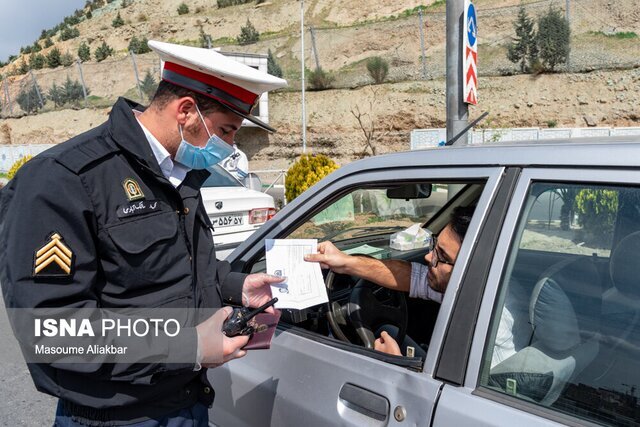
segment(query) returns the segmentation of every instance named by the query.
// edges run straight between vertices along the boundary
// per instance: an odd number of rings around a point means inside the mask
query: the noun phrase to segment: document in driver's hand
[[[265,239],[267,273],[278,276],[287,277],[285,282],[271,286],[273,297],[279,297],[275,307],[280,309],[284,308],[301,309],[328,302],[326,290],[319,263],[303,261],[305,254],[317,253],[317,239]]]

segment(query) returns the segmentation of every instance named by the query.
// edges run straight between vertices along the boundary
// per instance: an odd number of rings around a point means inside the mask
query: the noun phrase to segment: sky
[[[72,14],[75,10],[83,7],[87,0],[0,0],[0,61],[6,61],[9,55],[18,54],[21,47],[33,44],[39,37],[43,29],[49,29],[61,22],[64,17]]]

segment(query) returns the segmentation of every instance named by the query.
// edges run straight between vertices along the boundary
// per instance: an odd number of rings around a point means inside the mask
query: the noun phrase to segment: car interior
[[[411,182],[400,184],[396,183],[357,190],[328,202],[298,226],[287,238],[316,238],[320,241],[330,240],[341,250],[356,256],[372,256],[383,259],[390,258],[425,264],[425,257],[430,247],[402,250],[392,248],[390,243],[393,234],[403,230],[416,223],[436,236],[448,222],[454,207],[475,205],[484,187],[483,182]],[[353,352],[364,354],[416,370],[421,370],[424,357],[408,357],[394,356],[374,351],[372,345],[382,326],[392,326],[397,341],[402,342],[404,335],[409,336],[422,350],[415,353],[425,354],[434,328],[440,303],[409,297],[407,293],[393,291],[356,277],[323,270],[329,303],[302,310],[283,310],[280,325],[295,331],[312,333],[315,339],[329,339],[333,345],[343,346]],[[254,264],[252,272],[265,271],[264,258]]]
[[[640,275],[640,192],[634,188],[593,185],[571,186],[539,183],[533,185],[517,235],[511,258],[505,273],[501,297],[496,304],[491,337],[488,341],[481,382],[489,388],[525,401],[552,408],[585,418],[613,424],[640,421],[634,389],[640,382],[640,374],[636,367],[640,354],[640,288],[637,282]],[[571,240],[555,241],[549,239],[536,242],[526,237],[527,231],[541,226],[531,221],[531,212],[544,193],[565,194],[568,189],[575,199],[572,209],[585,211],[580,202],[589,201],[594,205],[608,205],[609,209],[598,211],[595,222],[588,222],[584,214],[574,216],[571,220],[579,219],[564,230],[558,227],[554,237],[572,234]],[[513,331],[513,347],[507,357],[497,358],[500,322],[507,316]],[[611,401],[611,408],[601,408],[593,402]],[[553,227],[550,222],[544,233],[549,236]]]

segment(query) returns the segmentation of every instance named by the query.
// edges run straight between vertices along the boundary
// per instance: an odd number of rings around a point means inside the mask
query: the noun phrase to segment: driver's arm
[[[329,268],[335,272],[341,274],[353,275],[372,282],[378,285],[394,290],[408,292],[410,288],[411,278],[411,263],[400,260],[380,260],[368,257],[352,256],[344,253],[338,249],[330,242],[326,241],[318,244],[318,253],[304,256],[306,261],[319,262],[322,268]]]

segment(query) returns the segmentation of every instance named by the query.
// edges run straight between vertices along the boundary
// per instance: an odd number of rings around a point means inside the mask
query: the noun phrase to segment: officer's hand
[[[272,295],[270,285],[282,282],[287,278],[285,277],[275,276],[262,273],[248,275],[245,279],[242,291],[242,302],[244,306],[251,307],[258,307],[268,302],[272,299]],[[268,307],[265,312],[274,314],[275,312],[273,307]]]
[[[231,360],[242,357],[246,354],[246,350],[241,349],[248,343],[249,336],[240,335],[235,337],[227,337],[222,332],[222,323],[229,317],[234,310],[230,307],[224,307],[196,327],[198,338],[198,344],[202,358],[201,365],[205,367],[216,367]]]
[[[386,331],[382,331],[380,338],[376,339],[374,345],[374,349],[378,351],[394,355],[402,355],[401,351],[398,344],[395,339],[390,336]]]
[[[304,257],[305,261],[314,262],[319,262],[322,269],[326,269],[328,268],[339,274],[349,274],[348,265],[352,261],[357,260],[357,257],[353,257],[342,252],[332,243],[328,241],[318,243],[318,253],[314,254],[309,254]]]

